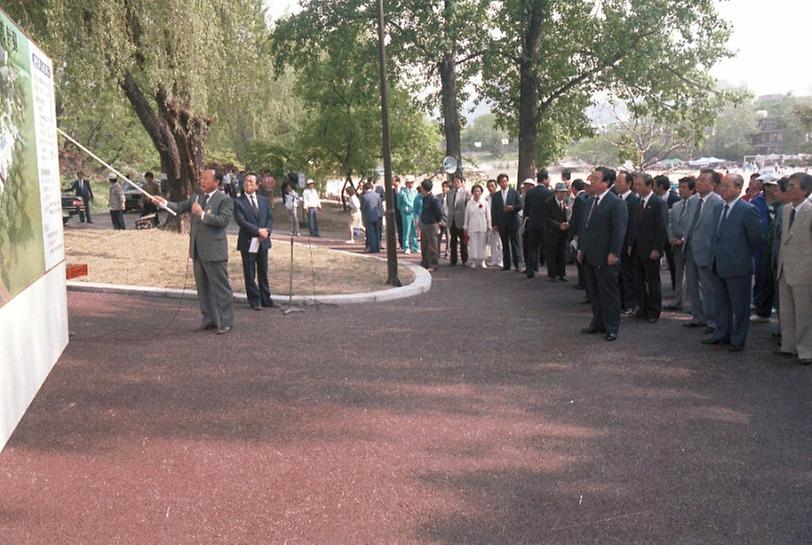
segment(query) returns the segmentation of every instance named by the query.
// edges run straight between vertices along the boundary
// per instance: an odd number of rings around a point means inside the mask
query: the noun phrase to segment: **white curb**
[[[422,267],[404,261],[398,265],[411,269],[415,276],[414,281],[406,286],[361,293],[307,296],[295,295],[291,297],[276,294],[272,298],[275,304],[284,304],[290,302],[297,305],[330,304],[337,305],[382,302],[412,297],[430,291],[432,282],[430,273]],[[74,281],[68,281],[67,286],[70,291],[144,296],[145,297],[159,297],[175,299],[185,298],[192,299],[196,298],[196,291],[192,289],[185,290],[169,288],[160,288]],[[242,293],[234,293],[234,300],[238,302],[247,302],[246,294]],[[374,256],[363,256],[378,259],[382,259]]]

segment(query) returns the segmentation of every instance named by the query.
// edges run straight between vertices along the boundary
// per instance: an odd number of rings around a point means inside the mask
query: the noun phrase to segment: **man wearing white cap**
[[[110,183],[108,206],[114,230],[126,230],[124,218],[125,204],[125,198],[122,186],[118,182],[117,174],[111,172],[108,176]]]
[[[320,236],[318,221],[318,213],[321,208],[320,198],[318,192],[315,187],[315,183],[313,179],[307,179],[307,187],[303,192],[303,205],[307,213],[309,232],[311,236],[316,237]]]

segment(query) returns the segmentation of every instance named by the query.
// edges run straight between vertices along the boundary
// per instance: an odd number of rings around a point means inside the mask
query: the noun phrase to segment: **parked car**
[[[140,211],[142,207],[141,204],[141,199],[143,194],[136,189],[131,185],[129,183],[123,182],[123,190],[125,197],[125,212],[133,210]],[[135,183],[142,188],[144,187],[144,181],[140,181]]]
[[[62,207],[63,225],[68,223],[69,219],[73,216],[85,211],[85,207],[82,198],[72,194],[64,193],[62,195]]]

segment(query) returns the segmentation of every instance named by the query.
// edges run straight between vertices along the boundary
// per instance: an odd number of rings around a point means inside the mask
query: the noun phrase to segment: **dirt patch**
[[[167,288],[195,287],[191,262],[188,258],[189,235],[153,230],[134,231],[66,230],[65,235],[66,258],[69,263],[87,263],[88,276],[77,279],[81,281]],[[356,293],[384,289],[387,276],[386,261],[301,243],[294,243],[293,295],[325,294]],[[273,243],[269,259],[269,280],[273,294],[289,294],[290,246],[287,240],[278,240]],[[228,266],[233,290],[239,292],[244,291],[241,256],[236,250],[236,236],[229,236],[230,253]],[[400,267],[399,276],[404,285],[411,283],[415,275],[408,269]]]

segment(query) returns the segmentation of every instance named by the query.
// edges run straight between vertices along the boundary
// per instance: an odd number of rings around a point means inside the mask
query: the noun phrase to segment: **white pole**
[[[63,131],[57,127],[57,131],[64,137],[83,151],[99,162],[118,176],[123,179],[144,195],[150,198],[153,196],[143,189],[112,166],[100,158],[91,151],[82,145]],[[174,216],[178,214],[165,205],[158,204],[168,212]]]

